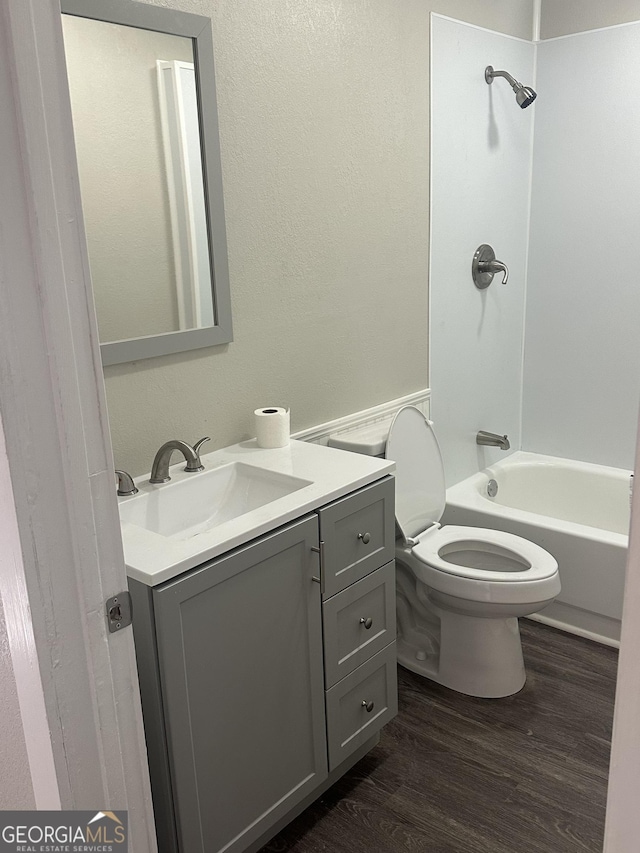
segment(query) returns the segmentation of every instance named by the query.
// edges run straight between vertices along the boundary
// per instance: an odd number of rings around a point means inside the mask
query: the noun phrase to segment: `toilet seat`
[[[442,595],[471,604],[474,603],[478,606],[471,608],[476,616],[493,615],[482,611],[482,603],[509,605],[513,610],[504,614],[508,616],[527,615],[553,600],[560,593],[560,583],[558,571],[544,577],[537,577],[528,573],[526,579],[515,582],[506,582],[491,580],[480,580],[444,571],[431,565],[415,556],[415,548],[399,547],[395,550],[397,565],[404,563],[416,580],[428,590],[430,597],[442,604]],[[525,612],[519,612],[524,605]],[[540,606],[529,607],[531,604]]]
[[[396,520],[406,544],[397,549],[398,560],[405,558],[416,578],[432,591],[467,602],[488,602],[519,606],[552,600],[561,592],[557,562],[553,556],[536,544],[516,535],[492,529],[451,525],[440,527],[439,521],[444,511],[446,496],[443,462],[438,443],[430,423],[418,409],[408,406],[400,410],[391,425],[385,455],[396,462]]]
[[[534,543],[519,536],[505,532],[483,528],[448,525],[440,528],[428,531],[412,549],[412,553],[419,561],[428,565],[437,570],[456,577],[488,582],[509,583],[519,583],[546,579],[557,573],[557,562],[549,553]],[[452,545],[452,552],[462,553],[466,550],[484,551],[489,554],[528,564],[518,571],[508,569],[502,570],[494,568],[489,570],[470,565],[450,562],[442,552]]]

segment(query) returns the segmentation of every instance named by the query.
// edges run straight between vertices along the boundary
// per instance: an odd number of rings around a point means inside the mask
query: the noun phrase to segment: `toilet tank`
[[[390,421],[386,420],[330,435],[327,444],[332,447],[375,457],[384,457],[385,449],[390,425]]]

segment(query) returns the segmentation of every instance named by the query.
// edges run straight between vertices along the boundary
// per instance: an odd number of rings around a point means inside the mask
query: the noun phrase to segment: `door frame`
[[[6,608],[7,632],[15,641],[10,649],[20,697],[24,673],[16,665],[21,627],[34,648],[31,687],[40,683],[43,709],[49,743],[41,745],[42,770],[37,769],[38,755],[30,756],[30,768],[37,807],[68,809],[129,809],[130,849],[144,853],[157,850],[132,630],[110,634],[105,621],[105,599],[127,589],[98,336],[89,276],[58,0],[4,0],[0,5],[0,199],[0,279],[2,290],[0,317],[0,417],[4,433],[7,470],[2,486],[11,481],[17,547],[13,556],[14,575],[4,572],[3,597],[19,598],[22,580],[27,598],[20,614]],[[21,707],[25,739],[33,731]]]
[[[640,788],[640,667],[638,663],[638,650],[640,646],[640,487],[635,476],[636,486],[632,494],[631,521],[622,621],[620,652],[618,664],[613,734],[610,764],[604,849],[605,853],[636,853],[640,836],[640,811],[637,805],[637,793]],[[636,455],[635,471],[640,470],[640,431],[639,427]]]

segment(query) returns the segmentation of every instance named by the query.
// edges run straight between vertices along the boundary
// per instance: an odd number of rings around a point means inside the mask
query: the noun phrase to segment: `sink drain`
[[[489,479],[487,486],[487,494],[492,498],[496,496],[498,491],[498,485],[496,479]]]

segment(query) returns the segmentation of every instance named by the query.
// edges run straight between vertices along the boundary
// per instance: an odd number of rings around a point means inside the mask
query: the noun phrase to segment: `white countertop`
[[[151,587],[161,584],[203,563],[299,517],[392,473],[396,467],[393,462],[305,442],[292,440],[287,447],[275,449],[261,449],[253,439],[201,456],[206,471],[233,462],[244,462],[261,468],[311,481],[310,485],[185,540],[177,540],[129,523],[121,524],[127,575]],[[148,475],[135,479],[140,495],[162,489],[170,489],[174,484],[200,475],[183,471],[185,464],[181,458],[178,463],[170,467],[171,483],[151,486]],[[118,498],[120,504],[136,500],[137,496]]]

